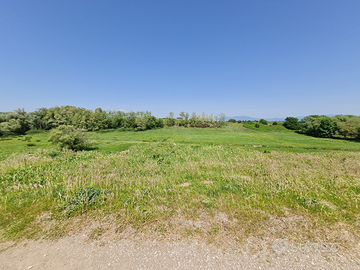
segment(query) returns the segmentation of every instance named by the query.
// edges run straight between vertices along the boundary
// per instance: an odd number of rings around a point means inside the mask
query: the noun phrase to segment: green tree
[[[336,126],[334,122],[330,117],[324,115],[318,116],[320,115],[309,115],[311,116],[304,117],[300,122],[301,128],[301,132],[302,132],[309,135],[317,137],[332,137],[334,134],[335,136]]]
[[[86,130],[76,128],[70,125],[61,125],[57,128],[52,130],[49,140],[51,142],[54,144],[59,145],[62,150],[64,148],[74,150],[82,150],[89,149],[95,146],[96,142],[90,140],[86,133]]]
[[[238,122],[234,119],[229,119],[228,122],[235,123],[236,123]]]
[[[268,121],[264,119],[260,119],[259,122],[260,123],[264,125],[268,125]]]
[[[320,137],[328,138],[332,137],[335,133],[335,125],[332,119],[328,117],[321,119],[319,127],[317,132],[317,136]]]
[[[156,120],[156,127],[159,128],[163,128],[164,126],[164,124],[163,119],[159,118]]]
[[[28,115],[24,110],[25,109],[19,109],[14,112],[2,113],[0,115],[0,136],[7,135],[21,134],[25,134],[26,131],[30,130],[29,116]]]
[[[295,117],[287,117],[285,120],[284,124],[283,125],[285,128],[293,130],[300,130],[301,128],[301,126],[299,122],[299,119]]]
[[[29,114],[29,120],[31,129],[38,129],[36,130],[42,129],[46,130],[51,128],[49,121],[44,119],[47,113],[47,109],[45,108],[41,108],[37,110],[30,113]]]
[[[336,129],[336,133],[341,136],[345,138],[356,139],[359,135],[360,121],[360,117],[356,117],[347,118],[346,121],[339,120],[337,116],[335,116],[334,121],[335,121]]]

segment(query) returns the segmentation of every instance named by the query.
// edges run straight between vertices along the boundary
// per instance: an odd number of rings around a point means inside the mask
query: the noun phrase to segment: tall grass
[[[99,217],[109,215],[116,217],[114,223],[141,229],[150,226],[156,226],[165,230],[189,229],[189,223],[195,231],[211,233],[221,227],[236,235],[245,231],[252,232],[260,228],[272,217],[282,217],[294,215],[312,219],[321,228],[329,228],[343,223],[351,232],[358,233],[360,189],[360,152],[339,152],[295,153],[271,151],[266,153],[233,146],[176,144],[170,141],[160,143],[143,143],[130,147],[129,152],[112,153],[39,150],[31,154],[14,154],[0,162],[0,231],[2,239],[13,239],[50,232],[51,228],[42,232],[44,228],[38,220],[45,215],[57,224],[78,216],[96,215]],[[213,223],[205,222],[208,226],[195,226],[194,222],[203,216],[214,218],[215,213],[221,213],[226,217]]]

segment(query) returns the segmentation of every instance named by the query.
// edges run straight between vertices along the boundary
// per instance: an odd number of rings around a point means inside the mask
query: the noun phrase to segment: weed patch
[[[87,187],[85,188],[80,188],[71,198],[67,199],[66,198],[61,207],[65,210],[66,215],[70,216],[73,212],[77,211],[84,212],[90,207],[95,204],[97,200],[101,194],[101,190],[97,188],[93,187]]]

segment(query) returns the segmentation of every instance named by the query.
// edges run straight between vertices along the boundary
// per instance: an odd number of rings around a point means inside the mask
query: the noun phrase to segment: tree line
[[[299,122],[299,119],[295,117],[287,117],[284,122],[283,126],[289,129],[296,130],[302,133],[312,136],[316,137],[331,138],[338,138],[360,140],[360,116],[350,115],[338,115],[331,117],[323,115],[312,115],[302,118]]]
[[[164,118],[157,118],[147,111],[130,112],[126,112],[115,110],[106,111],[99,108],[93,110],[72,106],[57,106],[49,108],[41,108],[35,111],[28,113],[23,109],[19,109],[11,112],[0,113],[0,136],[22,134],[29,130],[47,130],[60,127],[65,125],[88,131],[96,131],[104,129],[118,129],[121,131],[133,130],[134,131],[139,131],[157,128],[162,128],[166,126],[205,127],[219,127],[225,120],[225,115],[222,114],[218,116],[200,114],[198,115],[194,112],[191,116],[187,113],[181,112],[179,117],[175,118],[173,113],[170,113],[168,117]]]
[[[168,117],[164,119],[165,124],[168,126],[174,126],[195,127],[199,127],[203,128],[208,127],[212,128],[215,127],[219,127],[224,124],[226,116],[225,114],[224,114],[217,115],[201,113],[203,114],[196,114],[196,112],[194,112],[190,115],[186,112],[182,111],[177,118],[174,117],[174,113],[170,112]]]

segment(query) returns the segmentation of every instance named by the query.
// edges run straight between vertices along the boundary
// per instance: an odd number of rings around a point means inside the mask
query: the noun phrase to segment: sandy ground
[[[60,239],[55,241],[43,240],[23,242],[19,244],[7,243],[0,244],[0,270],[23,269],[88,269],[215,269],[360,269],[360,261],[358,256],[346,252],[333,246],[321,247],[317,245],[301,246],[281,240],[260,243],[261,249],[252,247],[250,242],[242,249],[221,249],[213,245],[197,241],[180,241],[120,240],[104,243],[97,241],[90,241],[84,234]]]

